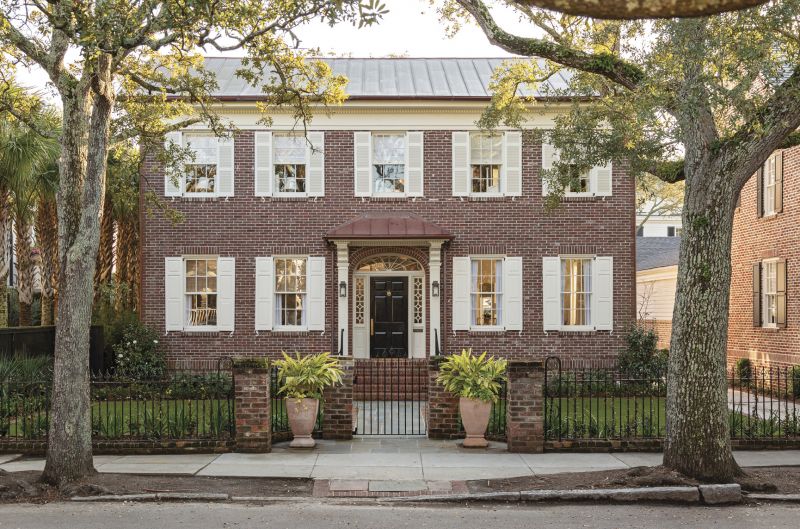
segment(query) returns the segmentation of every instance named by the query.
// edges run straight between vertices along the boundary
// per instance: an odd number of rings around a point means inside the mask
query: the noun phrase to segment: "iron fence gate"
[[[354,435],[422,436],[427,435],[428,364],[425,359],[384,358],[380,359],[356,359],[355,364],[353,391]]]

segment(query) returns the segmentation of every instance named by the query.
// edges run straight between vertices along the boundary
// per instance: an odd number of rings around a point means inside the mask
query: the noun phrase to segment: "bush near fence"
[[[635,378],[623,375],[612,369],[561,369],[559,360],[551,358],[546,364],[545,389],[545,437],[547,441],[577,443],[599,441],[661,441],[665,435],[666,421],[666,394],[668,382],[666,374]],[[795,389],[796,368],[762,368],[735,366],[728,374],[728,402],[731,437],[736,443],[763,442],[765,446],[771,442],[782,445],[789,443],[800,444],[800,397]]]
[[[93,440],[97,442],[154,443],[177,441],[231,441],[235,438],[234,397],[231,375],[225,371],[201,374],[173,372],[161,380],[121,380],[113,378],[93,378],[91,382],[91,419]],[[12,381],[0,382],[0,441],[46,441],[51,393],[50,381]]]

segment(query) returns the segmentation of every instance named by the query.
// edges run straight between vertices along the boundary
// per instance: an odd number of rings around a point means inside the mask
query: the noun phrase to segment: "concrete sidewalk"
[[[296,477],[338,480],[401,480],[448,481],[498,478],[630,468],[636,466],[653,466],[661,463],[661,453],[572,453],[508,454],[503,443],[494,443],[486,450],[461,449],[456,441],[435,441],[422,438],[393,438],[358,439],[350,442],[319,441],[317,449],[309,451],[290,450],[285,443],[276,445],[271,454],[208,454],[117,456],[95,456],[95,466],[100,473],[175,474],[228,477]],[[800,450],[788,451],[742,451],[734,453],[739,464],[746,467],[769,466],[800,466]],[[43,459],[28,459],[0,454],[0,469],[8,471],[43,470]]]

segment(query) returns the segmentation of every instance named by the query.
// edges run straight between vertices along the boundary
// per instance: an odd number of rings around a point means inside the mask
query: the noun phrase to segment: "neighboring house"
[[[765,165],[744,185],[735,214],[732,245],[732,274],[729,324],[728,357],[730,364],[739,358],[747,358],[757,365],[775,365],[784,366],[800,364],[800,229],[800,145],[772,153]]]
[[[656,331],[659,338],[659,347],[668,348],[670,344],[673,312],[676,292],[680,237],[636,237],[636,250],[637,318],[643,325]]]
[[[530,113],[524,130],[502,129],[488,136],[474,124],[489,101],[488,83],[500,59],[329,59],[334,72],[350,78],[347,103],[315,116],[306,139],[292,130],[294,117],[289,109],[275,111],[271,128],[263,125],[256,104],[259,92],[234,75],[238,60],[209,58],[206,66],[218,76],[222,115],[239,127],[234,139],[218,139],[199,127],[169,135],[171,141],[193,148],[197,157],[173,183],[154,153],[145,153],[143,180],[185,217],[178,225],[158,215],[142,217],[142,320],[167,336],[163,339],[172,360],[210,360],[222,355],[277,355],[282,351],[308,353],[325,351],[358,357],[424,357],[466,349],[517,358],[541,358],[552,355],[610,364],[624,342],[624,332],[635,322],[634,183],[621,163],[589,170],[580,190],[568,193],[557,210],[545,211],[541,171],[559,155],[537,132],[552,127],[554,115],[572,103],[555,103],[543,113]],[[561,73],[550,80],[552,88],[565,87]]]
[[[640,237],[680,237],[682,230],[682,220],[680,214],[671,215],[669,214],[655,214],[648,216],[639,211],[636,219],[637,231],[636,235]]]

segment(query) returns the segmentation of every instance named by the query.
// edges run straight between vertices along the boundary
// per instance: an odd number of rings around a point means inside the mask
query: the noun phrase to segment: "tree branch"
[[[542,39],[536,38],[521,37],[507,32],[498,26],[485,3],[481,0],[455,0],[473,16],[491,43],[511,53],[527,56],[535,56],[550,60],[564,66],[603,76],[628,89],[634,89],[641,83],[645,75],[639,66],[629,63],[610,53],[591,54]]]
[[[632,19],[655,18],[692,17],[704,16],[749,8],[766,3],[769,0],[682,0],[678,2],[671,0],[651,0],[641,1],[619,0],[605,0],[601,2],[596,0],[520,0],[514,3],[553,10],[572,15],[606,19]]]

